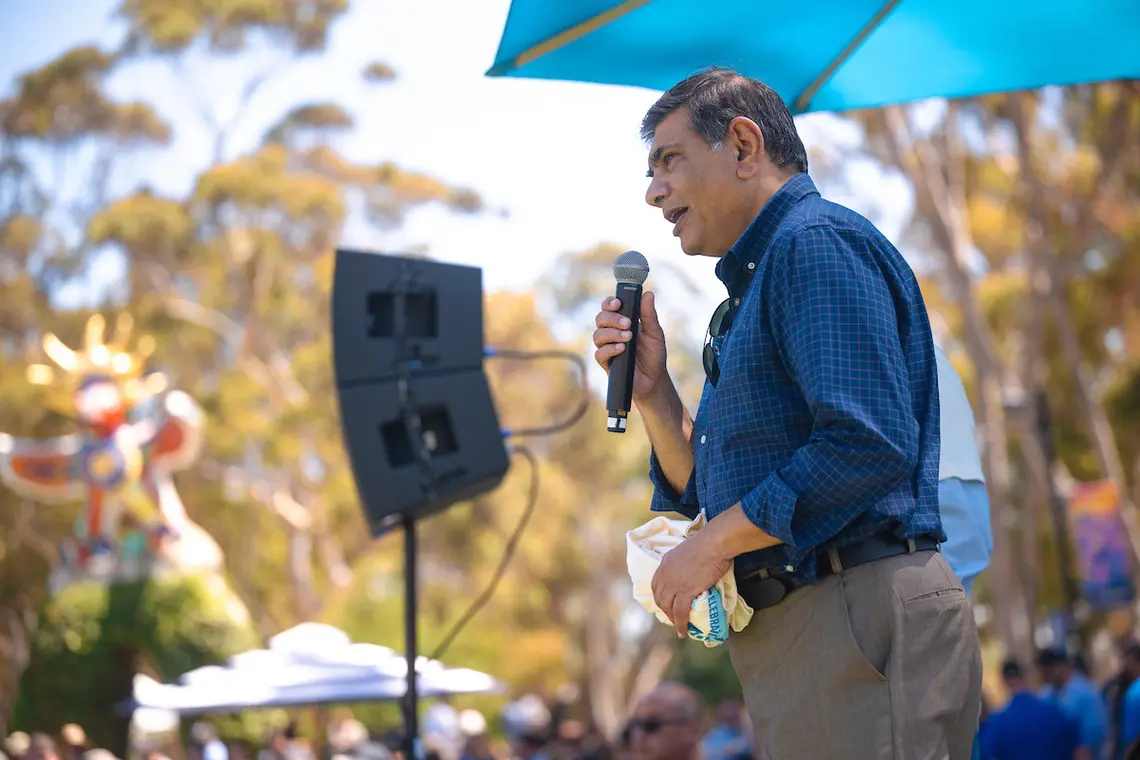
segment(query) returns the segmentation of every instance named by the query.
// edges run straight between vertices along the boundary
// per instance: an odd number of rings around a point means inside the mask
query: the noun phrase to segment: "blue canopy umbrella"
[[[760,79],[775,89],[796,112],[869,108],[935,96],[958,97],[1038,87],[1140,77],[1140,0],[815,0],[809,3],[743,1],[720,3],[684,0],[513,0],[494,64],[486,74],[639,86],[662,91],[706,65],[724,65]]]

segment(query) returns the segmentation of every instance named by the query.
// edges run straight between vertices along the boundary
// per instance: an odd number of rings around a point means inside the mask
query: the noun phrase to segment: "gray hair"
[[[763,135],[766,153],[776,166],[804,173],[808,171],[807,152],[799,136],[791,113],[784,101],[775,91],[758,80],[744,76],[730,69],[711,67],[698,72],[675,85],[662,95],[647,112],[641,123],[641,138],[647,142],[652,141],[657,128],[666,117],[681,108],[689,109],[692,127],[713,150],[720,150],[732,119],[743,115],[758,125]]]

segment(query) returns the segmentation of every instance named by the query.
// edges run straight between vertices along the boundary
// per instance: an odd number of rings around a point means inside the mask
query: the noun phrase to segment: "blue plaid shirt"
[[[771,199],[716,268],[734,306],[731,327],[718,346],[720,374],[716,387],[706,382],[693,428],[695,468],[682,495],[673,491],[653,455],[649,474],[655,487],[652,510],[678,512],[693,519],[702,506],[711,519],[739,502],[751,521],[784,544],[736,558],[738,576],[766,567],[792,567],[810,582],[815,579],[815,562],[803,562],[820,549],[846,546],[880,533],[945,540],[938,509],[939,414],[936,360],[929,321],[915,275],[897,250],[869,221],[850,210],[822,199],[806,173],[790,179]]]

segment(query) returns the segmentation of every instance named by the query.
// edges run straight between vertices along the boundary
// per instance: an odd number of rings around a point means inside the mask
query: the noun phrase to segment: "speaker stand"
[[[417,652],[417,571],[415,518],[406,514],[403,518],[404,548],[405,602],[404,608],[405,626],[406,687],[404,702],[404,760],[419,760],[418,746],[418,682],[416,666]]]

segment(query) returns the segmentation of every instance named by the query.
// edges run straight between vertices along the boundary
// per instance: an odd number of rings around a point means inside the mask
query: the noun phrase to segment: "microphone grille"
[[[621,254],[616,258],[613,269],[615,280],[619,282],[631,282],[643,285],[649,274],[649,265],[644,255],[636,251],[628,251]]]

